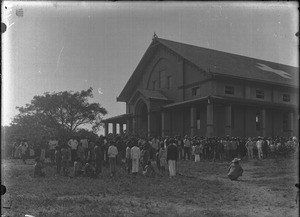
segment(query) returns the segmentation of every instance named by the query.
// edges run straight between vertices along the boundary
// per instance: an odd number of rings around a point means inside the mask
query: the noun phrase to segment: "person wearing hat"
[[[167,148],[167,160],[169,168],[169,174],[170,178],[176,176],[176,162],[178,159],[178,151],[177,147],[173,138],[172,137],[169,141],[170,144],[169,145]]]
[[[242,176],[243,170],[240,164],[239,163],[240,159],[236,158],[234,158],[231,162],[231,164],[228,169],[228,173],[227,175],[230,180],[237,180],[238,178],[238,177]]]

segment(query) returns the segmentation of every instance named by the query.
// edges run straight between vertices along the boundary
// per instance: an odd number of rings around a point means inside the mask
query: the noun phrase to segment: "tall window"
[[[261,116],[260,111],[257,111],[256,114],[255,118],[256,126],[256,130],[261,130]]]
[[[166,84],[166,80],[165,71],[163,70],[164,71],[160,71],[159,74],[159,88],[165,88]]]
[[[288,115],[287,114],[283,114],[283,123],[282,121],[283,126],[283,130],[284,132],[288,131]]]
[[[264,99],[264,91],[262,90],[256,90],[256,98],[263,99]]]
[[[170,89],[172,88],[172,76],[168,76],[167,83],[167,88]]]
[[[285,102],[290,102],[290,95],[288,94],[283,94],[282,96],[282,100]]]
[[[232,86],[225,86],[225,94],[235,95],[234,94],[234,87]]]
[[[155,90],[157,89],[157,81],[155,81],[157,80],[153,81],[153,85],[152,89]]]
[[[200,87],[196,87],[192,88],[192,96],[195,96],[200,95]]]

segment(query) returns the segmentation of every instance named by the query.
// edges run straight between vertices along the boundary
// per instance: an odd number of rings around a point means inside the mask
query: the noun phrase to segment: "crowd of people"
[[[54,136],[49,139],[44,137],[39,145],[32,146],[26,139],[16,141],[13,145],[11,156],[14,158],[21,158],[25,164],[28,157],[35,157],[36,161],[34,172],[35,176],[45,176],[43,169],[43,164],[56,165],[56,174],[62,174],[67,177],[72,172],[74,177],[81,176],[85,176],[93,178],[97,177],[102,171],[103,166],[109,166],[110,170],[110,176],[115,176],[118,167],[124,168],[128,174],[136,175],[140,173],[148,177],[153,177],[156,173],[153,164],[155,164],[158,170],[160,175],[165,175],[167,171],[170,177],[176,176],[176,170],[177,161],[181,161],[188,160],[196,162],[205,161],[231,161],[235,166],[240,159],[255,159],[274,158],[280,156],[289,157],[298,149],[298,141],[296,137],[292,137],[287,139],[278,137],[274,138],[269,138],[257,137],[253,138],[213,137],[209,138],[201,137],[178,136],[161,138],[157,137],[149,138],[143,138],[126,134],[120,135],[113,135],[111,134],[106,137],[101,136],[96,139],[88,138],[71,138],[68,140],[60,140]]]

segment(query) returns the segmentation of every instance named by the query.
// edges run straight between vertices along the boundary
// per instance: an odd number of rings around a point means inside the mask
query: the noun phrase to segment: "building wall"
[[[217,136],[225,136],[225,106],[221,104],[214,104],[214,135]]]
[[[200,129],[197,129],[196,131],[196,135],[201,136],[205,136],[206,134],[206,126],[207,120],[206,105],[201,104],[197,106],[197,109],[201,110],[200,111]]]
[[[232,123],[232,136],[236,137],[240,137],[245,135],[245,122],[244,118],[245,112],[245,107],[241,106],[232,106],[232,110],[233,118],[232,117],[234,123]]]
[[[195,99],[198,98],[210,95],[213,95],[213,89],[214,91],[213,85],[214,85],[212,81],[207,81],[207,82],[200,84],[196,84],[192,86],[185,88],[184,96],[185,100]],[[199,94],[198,94],[194,96],[192,94],[192,89],[198,87],[200,88]]]
[[[194,99],[211,95],[236,97],[236,98],[279,103],[298,106],[298,95],[296,89],[267,85],[262,85],[257,83],[245,81],[243,82],[232,79],[216,80],[206,80],[210,77],[205,73],[195,68],[185,60],[182,59],[166,49],[159,49],[144,69],[144,75],[136,88],[153,90],[153,81],[157,82],[156,90],[161,90],[167,97],[175,102],[179,102]],[[234,124],[230,135],[235,137],[246,136],[255,137],[262,134],[262,130],[257,130],[255,121],[256,111],[261,108],[250,106],[244,106],[232,105],[234,120]],[[170,116],[170,120],[168,124],[170,125],[170,135],[190,135],[191,129],[190,107],[188,107],[169,110]],[[266,136],[286,135],[289,133],[283,132],[282,126],[283,122],[283,110],[266,109]],[[225,136],[225,105],[214,105],[214,135],[219,136]],[[196,135],[202,136],[206,136],[206,105],[200,104],[196,106],[200,111],[200,129],[196,129]],[[161,114],[155,116],[155,120],[153,120],[155,134],[160,134],[161,128]],[[159,88],[159,72],[165,71],[165,83],[164,87]],[[256,98],[256,89],[264,90],[264,99],[260,99]],[[290,103],[282,101],[282,93],[288,93],[291,97]],[[234,94],[225,94],[225,86],[234,86]],[[127,105],[126,111],[131,114],[134,110],[134,105]],[[192,95],[192,89],[196,87],[200,87],[199,93],[195,96]],[[172,84],[170,88],[167,87],[167,78],[172,75]],[[151,101],[151,108],[159,109],[161,105]],[[294,127],[296,131],[298,127],[297,117],[295,113],[295,120]]]
[[[242,83],[239,81],[224,79],[223,81],[217,80],[219,81],[215,81],[215,84],[212,83],[212,87],[215,87],[216,91],[215,94],[219,96],[226,96],[253,100],[271,102],[277,103],[281,103],[284,105],[294,105],[296,108],[298,105],[298,97],[297,90],[293,88],[275,86],[267,85],[262,85],[255,83],[246,82],[246,81]],[[225,86],[230,86],[234,87],[234,94],[226,94],[225,91]],[[263,90],[264,92],[264,99],[262,99],[256,98],[256,90]],[[283,94],[289,94],[290,96],[290,102],[287,102],[283,101]],[[213,90],[210,94],[214,94]]]
[[[223,96],[228,96],[233,97],[244,98],[244,86],[241,84],[237,82],[233,82],[227,81],[223,82],[219,81],[216,81],[215,84],[216,91],[216,95]],[[234,93],[233,95],[229,94],[225,94],[225,88],[226,86],[230,86],[234,87]]]
[[[175,135],[190,135],[190,112],[189,108],[181,108],[177,109],[172,109],[170,112],[171,122],[170,120],[171,125],[170,129],[171,129],[170,135],[174,136]]]
[[[297,93],[295,89],[279,87],[275,88],[274,87],[273,96],[273,102],[276,103],[281,103],[289,105],[295,105],[295,107],[298,103],[298,97]],[[290,96],[290,102],[287,102],[283,101],[283,94],[289,94]]]
[[[274,136],[273,131],[273,125],[274,127],[273,121],[274,117],[273,110],[271,109],[266,109],[266,136],[268,137],[272,137]]]
[[[282,126],[283,118],[283,112],[279,110],[274,110],[273,113],[273,128],[274,136],[279,135],[283,135],[283,130]]]

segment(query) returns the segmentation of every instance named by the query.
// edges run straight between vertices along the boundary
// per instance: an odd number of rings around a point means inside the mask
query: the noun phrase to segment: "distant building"
[[[128,132],[146,136],[194,135],[205,136],[224,136],[228,135],[236,137],[271,136],[285,136],[298,135],[299,106],[298,102],[299,92],[299,68],[214,50],[162,39],[155,36],[124,88],[118,97],[116,101],[126,102],[126,114],[104,120],[107,134],[109,122],[113,124],[113,133],[116,133],[116,124],[120,124],[120,131],[123,131],[124,123]]]

